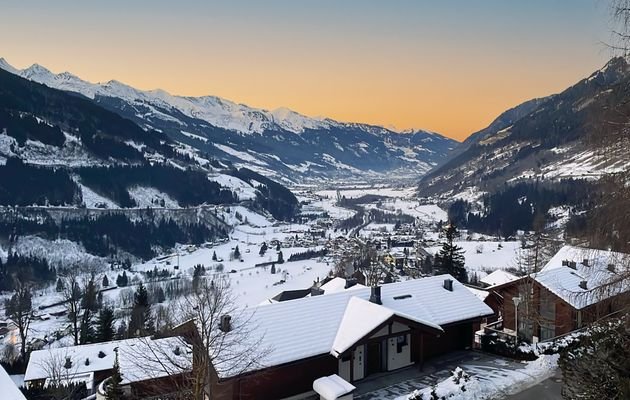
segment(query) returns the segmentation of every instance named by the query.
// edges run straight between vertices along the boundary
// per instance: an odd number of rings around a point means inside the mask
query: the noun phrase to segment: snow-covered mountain
[[[251,107],[213,96],[193,97],[175,96],[161,90],[142,91],[114,80],[103,83],[87,82],[68,72],[56,74],[37,64],[22,70],[15,68],[0,58],[0,68],[52,88],[78,93],[111,110],[137,123],[147,130],[153,129],[162,132],[172,139],[192,147],[200,152],[282,178],[294,181],[353,175],[380,177],[393,171],[404,172],[406,176],[419,176],[444,160],[457,143],[438,134],[421,130],[402,133],[367,124],[339,122],[328,118],[311,118],[285,108],[270,111]]]
[[[614,58],[601,69],[562,92],[543,98],[528,101],[503,113],[486,128],[471,135],[453,154],[449,160],[423,177],[420,186],[421,193],[428,195],[439,195],[448,200],[459,198],[470,199],[484,192],[492,192],[509,184],[524,181],[552,181],[567,178],[596,180],[605,175],[630,169],[630,160],[627,151],[630,140],[628,126],[630,111],[630,66],[623,58]]]

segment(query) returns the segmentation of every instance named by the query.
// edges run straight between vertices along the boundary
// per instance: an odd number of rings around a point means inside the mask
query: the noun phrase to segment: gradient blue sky
[[[12,0],[4,2],[0,16],[0,56],[21,69],[36,62],[56,72],[68,70],[91,82],[116,79],[143,89],[162,88],[178,95],[216,95],[254,106],[270,109],[285,106],[308,115],[324,115],[341,120],[430,129],[460,139],[485,126],[502,111],[525,100],[558,92],[601,67],[611,55],[602,43],[610,40],[607,0],[453,1],[297,1],[128,1]]]

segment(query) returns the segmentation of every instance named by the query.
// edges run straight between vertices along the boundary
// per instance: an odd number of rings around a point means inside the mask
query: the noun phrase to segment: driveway
[[[421,368],[414,366],[398,371],[369,377],[360,382],[356,383],[355,399],[362,400],[389,400],[406,395],[417,389],[428,387],[446,379],[451,376],[451,371],[458,367],[462,368],[471,375],[490,385],[495,381],[509,375],[520,374],[525,374],[523,363],[497,356],[475,351],[459,351],[429,361]]]
[[[504,397],[505,400],[529,400],[533,399],[540,400],[562,400],[561,389],[562,391],[562,384],[561,373],[558,369],[554,376],[545,380],[538,384],[516,394]]]

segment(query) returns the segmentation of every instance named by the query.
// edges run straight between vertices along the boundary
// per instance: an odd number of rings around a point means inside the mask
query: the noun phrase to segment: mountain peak
[[[2,69],[8,72],[15,74],[17,74],[18,70],[15,68],[10,64],[9,64],[5,58],[0,58],[0,69]]]

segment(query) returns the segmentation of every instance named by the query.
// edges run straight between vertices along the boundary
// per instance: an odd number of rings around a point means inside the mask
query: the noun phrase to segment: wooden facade
[[[528,302],[520,302],[518,312],[518,335],[530,340],[535,336],[540,340],[546,340],[566,334],[618,311],[630,301],[629,294],[625,293],[605,299],[582,309],[578,310],[567,301],[552,292],[533,279],[525,277],[515,281],[493,288],[502,298],[502,301],[491,305],[496,314],[501,313],[504,327],[512,330],[516,330],[515,306],[512,298],[517,297],[528,298]]]
[[[439,332],[435,329],[422,326],[414,322],[395,317],[376,329],[358,342],[348,351],[336,358],[329,353],[257,371],[222,381],[214,377],[211,391],[213,399],[278,399],[289,398],[312,391],[313,380],[335,373],[350,382],[358,382],[371,375],[388,372],[413,365],[422,366],[423,362],[432,358],[452,351],[470,348],[473,342],[473,333],[479,326],[481,318],[443,326],[445,332]]]

